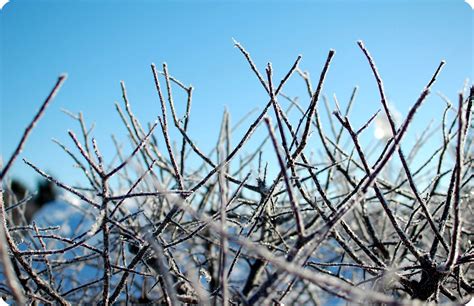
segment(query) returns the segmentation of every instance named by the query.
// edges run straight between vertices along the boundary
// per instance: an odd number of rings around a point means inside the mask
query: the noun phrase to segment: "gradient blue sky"
[[[67,130],[79,131],[78,124],[62,113],[61,108],[83,112],[88,123],[96,122],[94,133],[107,160],[114,157],[109,134],[115,133],[121,141],[126,141],[126,131],[115,111],[114,101],[122,102],[119,81],[125,81],[134,112],[143,122],[154,120],[160,112],[149,64],[168,62],[170,73],[195,89],[190,127],[192,136],[205,151],[215,143],[224,106],[230,109],[234,123],[251,108],[263,106],[266,101],[265,92],[250,70],[242,55],[233,47],[232,38],[242,43],[251,54],[262,72],[267,62],[272,62],[276,81],[282,78],[299,53],[303,54],[301,68],[310,72],[316,82],[329,49],[336,49],[336,54],[324,88],[324,93],[331,97],[335,92],[344,106],[355,84],[361,87],[352,117],[356,127],[380,107],[375,83],[369,67],[355,41],[362,39],[374,57],[384,80],[389,98],[404,115],[431,76],[440,61],[445,58],[447,64],[434,88],[454,100],[467,77],[472,79],[473,45],[473,11],[462,0],[426,1],[157,1],[19,1],[13,0],[0,11],[1,61],[0,71],[1,125],[0,151],[4,159],[10,156],[28,123],[50,90],[60,73],[67,72],[69,78],[29,140],[22,155],[36,164],[72,184],[80,178],[80,172],[72,167],[72,162],[50,139],[56,138],[71,146]],[[417,118],[417,126],[411,130],[414,134],[431,119],[440,117],[444,104],[438,96],[432,95]],[[288,95],[301,97],[303,106],[307,105],[306,91],[301,81],[294,77],[285,90]],[[18,160],[11,174],[32,183],[35,177],[33,171]],[[177,101],[179,109],[183,111],[184,101]]]

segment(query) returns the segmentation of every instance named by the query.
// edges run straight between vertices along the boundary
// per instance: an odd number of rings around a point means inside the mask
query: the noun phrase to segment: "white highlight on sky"
[[[465,0],[465,1],[469,6],[470,4],[471,9],[474,9],[474,0]]]
[[[0,0],[0,10],[10,1],[8,0]],[[3,304],[1,304],[2,302],[0,298],[0,300],[0,306]]]
[[[379,139],[388,140],[393,136],[389,120],[388,120],[387,116],[383,110],[376,117],[374,122],[375,126],[374,133],[375,138]],[[401,114],[392,106],[394,105],[389,105],[389,107],[392,117],[394,120],[396,124],[400,123],[401,118]]]

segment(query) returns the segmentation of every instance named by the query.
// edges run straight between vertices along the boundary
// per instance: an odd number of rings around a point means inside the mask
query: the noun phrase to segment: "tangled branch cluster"
[[[74,148],[57,143],[82,171],[88,186],[72,186],[49,175],[29,161],[23,161],[42,176],[79,200],[80,204],[71,203],[80,219],[75,229],[65,236],[62,224],[45,226],[12,219],[12,211],[20,211],[27,201],[11,195],[7,175],[34,126],[65,80],[62,75],[27,130],[17,148],[0,173],[5,196],[0,197],[0,255],[2,259],[0,291],[20,304],[34,301],[64,305],[83,303],[132,303],[252,305],[289,304],[315,305],[343,302],[370,304],[411,305],[417,300],[427,302],[460,302],[468,300],[473,291],[473,223],[472,148],[471,121],[474,86],[467,98],[460,92],[457,107],[447,106],[440,124],[443,142],[439,148],[427,151],[423,146],[431,135],[426,130],[411,151],[404,150],[402,144],[416,113],[428,95],[445,62],[441,62],[399,127],[389,108],[382,81],[373,59],[362,42],[357,42],[375,76],[383,112],[388,120],[389,138],[378,156],[372,157],[358,139],[378,114],[372,116],[360,127],[353,127],[349,114],[356,95],[356,88],[345,110],[341,110],[338,102],[330,122],[332,134],[324,130],[318,107],[324,82],[335,53],[330,50],[315,89],[308,73],[299,70],[300,56],[278,84],[273,78],[271,64],[262,75],[245,49],[236,43],[268,95],[269,100],[239,140],[232,139],[233,128],[228,113],[224,113],[218,142],[210,153],[204,153],[193,140],[188,129],[193,89],[171,76],[165,63],[162,72],[151,66],[161,111],[157,122],[144,127],[132,111],[124,83],[121,83],[125,109],[116,103],[116,109],[126,129],[133,150],[126,153],[116,141],[116,155],[110,163],[105,160],[82,115],[69,113],[80,125],[82,136],[69,131]],[[283,94],[284,84],[294,75],[299,76],[307,87],[309,101],[305,106]],[[259,146],[244,154],[243,148],[259,127],[268,133]],[[182,90],[187,98],[184,116],[178,117],[172,89]],[[278,163],[274,174],[263,165],[262,148],[269,148]],[[301,115],[293,123],[278,99],[285,99]],[[314,133],[319,139],[322,153],[318,156],[308,141]],[[428,158],[416,169],[409,166],[419,151]],[[384,175],[390,162],[396,159],[400,162],[400,169],[391,168],[391,175]],[[170,135],[170,127],[180,132],[175,147]],[[88,279],[78,276],[87,269]]]

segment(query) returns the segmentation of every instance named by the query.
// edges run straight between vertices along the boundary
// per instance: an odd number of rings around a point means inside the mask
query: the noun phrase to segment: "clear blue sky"
[[[96,122],[95,135],[107,160],[112,158],[110,134],[115,133],[120,140],[126,141],[126,132],[114,110],[114,101],[122,102],[119,81],[125,80],[134,112],[143,121],[154,120],[160,112],[149,64],[167,62],[171,73],[186,84],[192,84],[195,89],[190,127],[192,136],[204,148],[209,148],[215,143],[224,106],[230,110],[234,122],[249,110],[257,106],[261,108],[266,102],[265,93],[250,70],[242,55],[233,47],[232,37],[242,43],[251,54],[262,72],[267,62],[272,62],[276,81],[282,78],[299,53],[303,54],[301,68],[311,72],[315,84],[329,49],[336,49],[336,54],[323,91],[330,97],[335,93],[344,105],[354,86],[359,85],[360,93],[352,115],[355,125],[360,124],[380,107],[374,79],[363,55],[355,43],[362,38],[374,57],[384,80],[388,96],[401,113],[406,114],[442,58],[448,63],[434,88],[454,100],[465,79],[472,78],[473,11],[462,0],[426,1],[239,1],[12,1],[0,11],[1,59],[0,73],[1,95],[1,129],[0,150],[4,159],[10,156],[26,126],[61,73],[66,72],[69,78],[28,142],[22,156],[72,184],[80,177],[79,171],[72,168],[72,162],[50,139],[56,138],[71,146],[67,130],[79,131],[78,124],[62,113],[61,108],[83,112],[88,123]],[[416,120],[420,127],[432,118],[439,118],[444,104],[438,96],[432,95]],[[303,97],[302,104],[307,106],[306,94],[303,84],[295,77],[285,90],[288,95]],[[34,181],[34,172],[18,160],[12,174],[30,182]],[[185,104],[177,102],[181,111]]]

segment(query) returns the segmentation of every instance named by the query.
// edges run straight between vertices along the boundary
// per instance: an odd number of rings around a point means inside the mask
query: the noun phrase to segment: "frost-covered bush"
[[[5,297],[18,303],[91,304],[131,303],[252,305],[289,304],[335,304],[344,302],[364,304],[413,304],[416,300],[426,302],[464,302],[472,295],[474,275],[471,268],[474,261],[472,245],[473,221],[472,149],[471,120],[474,89],[460,94],[456,104],[447,104],[438,132],[443,140],[439,148],[424,146],[432,133],[423,133],[416,146],[408,151],[403,142],[418,111],[445,62],[440,64],[405,117],[395,114],[389,106],[381,79],[374,62],[362,42],[358,43],[374,74],[381,101],[381,114],[367,115],[364,125],[354,126],[349,112],[356,97],[356,88],[344,109],[338,103],[331,119],[332,133],[322,124],[319,107],[323,85],[335,52],[330,50],[317,84],[299,68],[300,56],[280,83],[273,79],[270,63],[261,74],[246,50],[236,43],[269,97],[258,115],[250,114],[246,120],[251,120],[240,139],[234,136],[229,114],[225,111],[217,144],[211,152],[204,152],[193,139],[189,125],[193,89],[170,75],[164,63],[162,71],[151,65],[161,111],[156,122],[143,125],[133,112],[124,86],[121,82],[125,109],[117,104],[117,112],[127,131],[132,149],[128,151],[117,143],[116,156],[102,156],[100,147],[90,133],[82,114],[68,113],[81,127],[81,137],[70,131],[73,148],[57,143],[83,172],[87,185],[77,186],[49,175],[28,160],[24,160],[32,169],[63,191],[63,200],[45,205],[35,216],[30,224],[12,219],[13,212],[26,202],[12,196],[7,174],[32,129],[65,80],[62,76],[30,125],[15,152],[2,168],[1,179],[6,197],[1,197],[0,255],[2,259],[0,291]],[[292,99],[283,93],[284,84],[292,77],[301,78],[308,90],[308,99]],[[375,120],[380,150],[370,150],[359,138]],[[184,92],[185,101],[175,101],[172,91]],[[264,139],[254,139],[257,128],[265,132]],[[412,163],[417,154],[423,154],[423,163]],[[181,114],[174,104],[185,105]],[[179,135],[171,140],[171,128]]]

